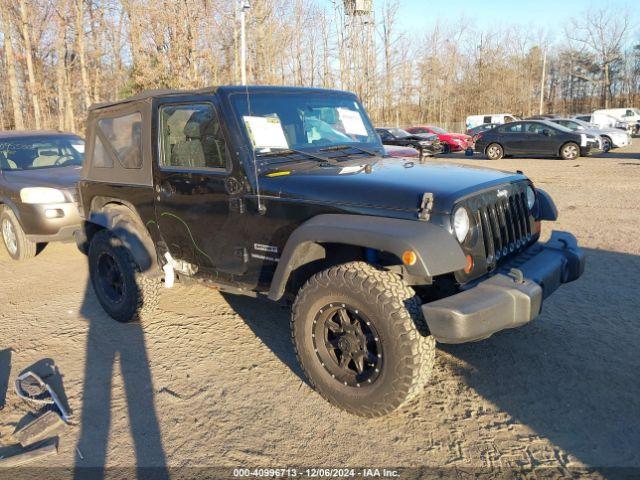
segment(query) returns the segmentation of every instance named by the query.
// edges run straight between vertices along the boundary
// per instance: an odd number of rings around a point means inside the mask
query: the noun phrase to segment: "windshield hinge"
[[[430,220],[430,215],[432,211],[433,205],[433,193],[423,193],[422,199],[420,207],[418,212],[418,216],[419,220],[426,221]]]

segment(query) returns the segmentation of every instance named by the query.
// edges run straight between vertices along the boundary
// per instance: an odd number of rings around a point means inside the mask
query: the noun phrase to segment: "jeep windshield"
[[[352,152],[356,154],[369,153],[370,149],[382,149],[381,144],[361,104],[352,97],[326,93],[259,93],[251,92],[247,95],[237,94],[232,96],[232,102],[239,124],[243,126],[257,156],[268,158],[276,158],[280,152],[284,156],[292,152],[305,153],[307,160],[319,156],[329,159],[328,152]]]
[[[65,167],[74,165],[78,166],[82,164],[84,157],[84,142],[80,137],[74,136],[53,135],[49,137],[39,135],[0,139],[0,170],[5,171],[31,170],[36,169]]]

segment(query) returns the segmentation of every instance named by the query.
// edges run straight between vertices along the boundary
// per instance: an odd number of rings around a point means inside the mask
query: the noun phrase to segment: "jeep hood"
[[[284,167],[260,176],[260,187],[265,195],[337,206],[375,208],[399,211],[415,211],[419,208],[424,193],[432,193],[434,198],[433,211],[437,213],[448,213],[457,201],[473,193],[526,179],[525,175],[482,168],[446,163],[428,164],[389,158],[367,163],[371,165],[370,171],[357,161],[344,162],[337,166],[314,166],[308,169],[288,170]]]

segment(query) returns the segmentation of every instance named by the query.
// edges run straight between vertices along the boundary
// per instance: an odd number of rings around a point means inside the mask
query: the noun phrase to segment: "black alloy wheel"
[[[320,309],[314,321],[313,334],[315,350],[321,364],[332,377],[347,386],[360,387],[373,383],[379,376],[382,367],[383,357],[382,345],[379,334],[373,323],[357,309],[345,304],[335,304],[331,303]]]

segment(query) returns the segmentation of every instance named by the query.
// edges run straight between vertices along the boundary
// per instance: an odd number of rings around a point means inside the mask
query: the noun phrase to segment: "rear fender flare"
[[[411,250],[416,253],[417,260],[414,265],[405,267],[411,275],[428,278],[462,269],[466,266],[466,258],[459,244],[452,235],[441,226],[431,223],[399,219],[360,215],[338,214],[323,214],[310,219],[298,227],[290,236],[284,248],[274,275],[268,296],[275,301],[283,297],[290,274],[299,267],[318,258],[318,244],[335,243],[368,248],[391,253],[401,258],[404,251]]]
[[[122,241],[124,246],[130,251],[141,272],[153,275],[160,273],[156,249],[148,232],[135,212],[124,204],[106,204],[100,211],[92,211],[85,225],[85,235],[89,237],[88,230],[96,226],[110,230],[114,235]]]

